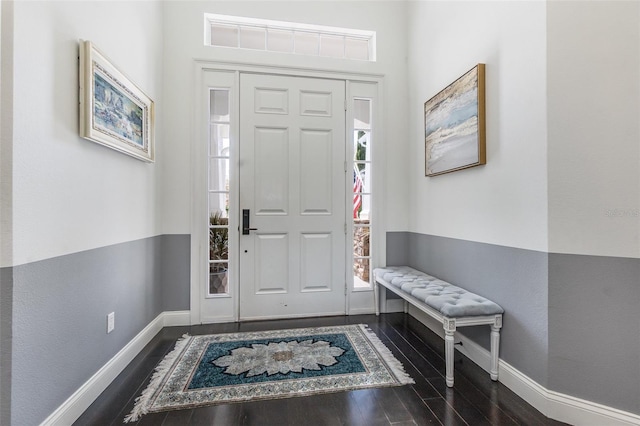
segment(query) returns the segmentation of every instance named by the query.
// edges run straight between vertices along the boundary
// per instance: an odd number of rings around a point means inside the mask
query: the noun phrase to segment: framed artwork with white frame
[[[110,60],[89,41],[80,40],[79,82],[80,86],[80,136],[146,162],[154,162],[154,127],[155,123],[154,110],[154,102],[134,83],[112,64]]]

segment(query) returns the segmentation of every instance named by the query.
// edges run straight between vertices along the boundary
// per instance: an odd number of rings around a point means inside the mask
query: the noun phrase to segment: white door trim
[[[191,155],[191,220],[190,229],[191,241],[190,308],[192,324],[199,324],[203,322],[200,305],[204,291],[201,258],[202,251],[207,249],[203,228],[206,224],[206,220],[202,223],[202,212],[206,210],[204,197],[198,195],[207,193],[203,183],[207,171],[203,167],[203,159],[206,155],[206,145],[201,142],[206,139],[206,112],[203,107],[208,104],[203,100],[203,90],[206,72],[226,72],[235,74],[235,81],[232,108],[233,113],[239,114],[239,98],[238,89],[240,73],[255,73],[343,80],[347,82],[375,83],[377,87],[378,117],[378,140],[385,141],[385,132],[382,118],[384,114],[384,74],[363,73],[335,70],[269,66],[246,62],[235,62],[195,60],[193,72],[193,118],[190,149]],[[376,235],[372,235],[372,241],[376,241],[376,247],[372,261],[374,266],[383,265],[386,257],[385,221],[384,210],[379,202],[374,202],[373,209],[376,219]],[[380,159],[375,166],[374,184],[376,188],[376,200],[385,200],[384,183],[386,148],[384,143],[379,143],[376,149],[375,158]],[[239,320],[239,294],[237,282],[231,282],[232,313],[213,318],[207,318],[207,322],[235,322]],[[350,314],[350,292],[346,299],[346,313]],[[238,133],[237,120],[232,126],[232,133],[237,137]],[[230,256],[239,256],[239,253],[230,253]],[[345,134],[348,141],[351,135]],[[234,202],[238,203],[237,195]]]

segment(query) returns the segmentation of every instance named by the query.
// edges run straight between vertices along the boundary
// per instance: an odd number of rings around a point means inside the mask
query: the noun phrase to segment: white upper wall
[[[135,2],[15,1],[13,116],[13,136],[12,217],[13,251],[3,256],[2,266],[10,266],[156,235],[160,232],[159,199],[157,192],[158,167],[138,160],[78,137],[78,39],[90,40],[145,92],[155,100],[162,99],[162,7],[160,2]],[[156,132],[157,156],[164,156],[161,132]],[[163,106],[159,101],[156,115],[161,118]]]
[[[12,61],[13,53],[13,2],[0,2],[0,267],[5,263],[4,259],[10,260],[13,256],[11,224],[12,172],[11,161],[12,139],[12,110],[13,98],[12,94],[13,82]],[[0,423],[5,418],[0,416]]]
[[[640,257],[640,7],[639,2],[617,1],[598,2],[592,1],[571,2],[553,1],[548,4],[548,101],[549,147],[549,250],[553,252],[628,257]]]
[[[411,171],[410,179],[409,230],[414,232],[541,251],[547,251],[547,189],[546,48],[546,2],[430,1],[426,2],[409,2],[408,16],[409,68],[409,106],[410,150],[407,158]],[[487,165],[434,177],[424,177],[424,126],[423,103],[478,63],[486,63]]]
[[[381,74],[385,75],[384,94],[384,119],[386,151],[386,215],[389,220],[387,230],[406,230],[408,216],[405,209],[408,191],[405,172],[407,136],[406,119],[406,2],[355,1],[341,2],[313,1],[259,1],[195,2],[164,2],[165,58],[165,93],[166,119],[163,129],[167,144],[165,154],[157,159],[163,170],[163,189],[165,196],[163,204],[164,233],[190,233],[191,185],[191,145],[193,136],[194,83],[195,60],[242,62],[274,66]],[[203,46],[203,13],[211,13],[342,27],[377,31],[377,62],[353,61]]]

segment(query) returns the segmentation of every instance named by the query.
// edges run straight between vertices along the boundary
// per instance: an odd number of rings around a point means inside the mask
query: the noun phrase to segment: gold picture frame
[[[80,135],[84,138],[126,154],[146,162],[154,162],[155,151],[154,130],[155,123],[154,110],[154,102],[128,78],[112,64],[113,63],[89,41],[80,40],[79,65]]]
[[[474,67],[430,99],[424,103],[425,131],[425,176],[434,176],[486,164],[485,87],[485,64],[480,63]]]

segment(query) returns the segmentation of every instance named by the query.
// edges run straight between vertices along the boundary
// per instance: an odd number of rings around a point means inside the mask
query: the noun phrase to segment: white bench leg
[[[443,324],[445,332],[445,351],[446,373],[446,385],[449,387],[453,387],[454,383],[454,336],[456,328],[455,320],[450,320],[445,318]]]
[[[490,376],[493,381],[498,381],[498,373],[499,351],[500,329],[500,325],[491,325],[491,357]]]
[[[381,313],[387,313],[387,292],[386,287],[382,286],[383,287],[379,287],[378,298],[378,303],[379,309]]]
[[[380,312],[379,297],[379,287],[377,281],[376,282],[374,278],[373,286],[374,284],[374,297],[375,315],[379,317]]]

